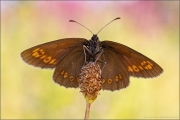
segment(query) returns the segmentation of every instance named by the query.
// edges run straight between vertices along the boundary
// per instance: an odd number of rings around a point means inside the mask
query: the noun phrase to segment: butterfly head
[[[89,42],[90,42],[90,46],[93,48],[95,53],[100,50],[100,41],[97,35],[98,34],[94,34]]]
[[[93,34],[93,37],[92,35],[91,40],[95,42],[99,41],[99,39],[97,35],[98,34]]]

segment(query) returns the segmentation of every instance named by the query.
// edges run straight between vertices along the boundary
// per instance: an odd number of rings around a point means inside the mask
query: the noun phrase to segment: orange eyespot
[[[50,56],[46,58],[43,60],[44,63],[48,63],[51,59],[53,57]]]
[[[139,68],[138,70],[137,66],[134,65],[132,66],[134,71],[137,72],[139,72]]]
[[[33,54],[32,52],[32,56],[36,57],[40,57],[41,56],[38,52],[34,52]]]
[[[152,67],[149,63],[147,66],[148,69],[152,69]]]
[[[102,79],[102,84],[106,83],[105,82],[105,79]]]
[[[74,77],[72,76],[71,75],[69,79],[71,82],[74,81]]]
[[[65,71],[63,71],[59,74],[63,75]]]
[[[138,66],[139,69],[142,70],[143,70],[143,67],[142,66]]]
[[[47,57],[47,55],[44,55],[39,58],[42,59],[43,59]]]
[[[122,79],[122,75],[120,73],[119,75],[119,79]]]
[[[50,64],[56,64],[56,61],[55,63],[56,59],[52,59],[49,63]]]
[[[128,65],[128,70],[129,72],[133,72],[133,69],[129,66]]]
[[[78,76],[77,80],[78,84],[80,82],[80,78]]]
[[[142,62],[141,63],[141,64],[144,68],[148,70],[148,69],[152,69],[153,64],[151,62],[147,61],[148,62],[144,61]]]
[[[112,79],[108,79],[108,83],[111,84],[112,83]]]
[[[31,52],[36,52],[41,48],[36,48],[36,49]]]
[[[45,54],[43,53],[45,53],[43,49],[38,48],[32,51],[32,56],[36,57],[40,57],[41,56]]]
[[[115,76],[115,80],[117,83],[118,80],[118,76]]]
[[[150,64],[152,66],[154,65],[149,61],[147,61],[149,65]]]
[[[67,78],[68,74],[66,71],[64,74],[64,78]]]

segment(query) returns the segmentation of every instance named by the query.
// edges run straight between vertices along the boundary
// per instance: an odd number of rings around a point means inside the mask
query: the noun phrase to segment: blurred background
[[[121,1],[117,2],[113,1],[88,1],[84,2],[58,1],[34,1],[29,2],[23,1],[2,1],[1,4],[1,119],[83,119],[86,105],[85,100],[79,89],[67,89],[55,83],[52,79],[54,70],[35,68],[25,63],[20,56],[21,52],[36,45],[58,39],[65,38],[77,37],[89,39],[93,36],[91,33],[77,24],[68,22],[71,19],[75,20],[86,26],[92,31],[96,33],[111,20],[117,17],[121,17],[121,19],[114,22],[101,31],[98,35],[101,40],[109,40],[124,44],[142,53],[158,63],[164,70],[163,74],[153,79],[135,78],[131,77],[129,86],[125,89],[113,92],[102,90],[96,101],[92,104],[89,119],[166,119],[179,119],[179,1]]]

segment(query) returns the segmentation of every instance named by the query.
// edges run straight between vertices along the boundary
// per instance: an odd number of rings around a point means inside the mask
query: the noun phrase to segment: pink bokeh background
[[[101,91],[97,99],[92,105],[90,115],[90,119],[165,119],[179,119],[179,1],[2,1],[1,4],[1,119],[83,119],[85,110],[85,100],[78,89],[67,89],[54,83],[52,79],[53,70],[44,70],[30,66],[24,63],[19,54],[24,50],[33,46],[43,43],[58,39],[76,37],[90,39],[93,34],[77,24],[68,22],[72,19],[77,21],[89,28],[93,33],[97,33],[103,26],[116,17],[121,17],[121,19],[113,22],[104,29],[98,35],[101,40],[111,40],[128,46],[142,53],[155,61],[164,69],[164,73],[157,77],[152,79],[134,78],[130,78],[131,83],[128,88],[115,92]]]

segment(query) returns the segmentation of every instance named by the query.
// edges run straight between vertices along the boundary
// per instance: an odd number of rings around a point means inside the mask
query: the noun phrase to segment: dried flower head
[[[80,77],[80,81],[79,86],[85,98],[88,103],[92,103],[97,97],[98,94],[101,89],[101,82],[102,84],[101,77],[101,70],[99,65],[94,62],[90,62],[88,63],[82,67]]]

